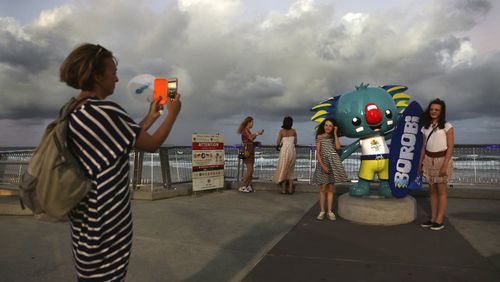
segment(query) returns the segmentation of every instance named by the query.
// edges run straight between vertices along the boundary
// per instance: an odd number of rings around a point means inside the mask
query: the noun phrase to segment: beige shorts
[[[446,157],[440,157],[434,158],[427,156],[424,158],[423,169],[423,173],[429,184],[443,183],[447,183],[453,176],[453,160],[449,161],[447,169],[447,174],[444,176],[439,176],[439,172]]]

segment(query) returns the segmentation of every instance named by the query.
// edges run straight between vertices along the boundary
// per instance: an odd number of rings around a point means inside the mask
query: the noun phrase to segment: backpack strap
[[[67,118],[78,105],[82,102],[91,97],[86,97],[82,99],[78,99],[74,97],[72,97],[67,103],[62,106],[59,112],[59,119],[63,119]]]
[[[67,122],[67,118],[80,103],[92,97],[86,97],[82,99],[78,99],[74,97],[72,97],[68,102],[61,107],[57,121],[60,122]],[[56,134],[54,134],[54,141],[57,148],[59,152],[63,152],[64,146],[67,146],[64,144],[60,144],[62,143],[58,140],[66,140],[67,132],[67,128],[65,128],[64,132],[60,132],[64,136],[59,136]]]

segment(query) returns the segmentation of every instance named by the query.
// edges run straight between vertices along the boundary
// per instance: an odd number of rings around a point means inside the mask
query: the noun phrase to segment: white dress
[[[285,180],[292,179],[293,181],[294,173],[294,169],[296,157],[295,144],[295,136],[290,136],[288,137],[282,137],[282,145],[280,151],[278,165],[275,174],[273,178],[274,182],[279,183]]]

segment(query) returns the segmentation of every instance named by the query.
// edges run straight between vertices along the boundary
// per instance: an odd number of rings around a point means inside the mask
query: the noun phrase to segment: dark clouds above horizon
[[[498,36],[491,34],[490,44],[495,47],[485,53],[472,39],[485,18],[495,16],[497,2],[483,0],[425,1],[418,5],[409,1],[395,7],[364,12],[340,12],[335,2],[298,0],[281,9],[267,11],[262,15],[248,15],[252,1],[235,1],[181,0],[170,5],[153,6],[151,1],[124,0],[120,1],[75,1],[44,11],[32,21],[25,24],[14,17],[0,16],[0,127],[2,131],[0,146],[29,146],[37,143],[44,126],[57,112],[60,104],[78,92],[58,82],[58,69],[65,56],[77,45],[83,42],[98,43],[113,51],[119,60],[118,73],[120,81],[112,98],[138,119],[146,112],[145,106],[130,97],[125,88],[129,80],[139,74],[179,77],[183,108],[177,124],[167,144],[190,144],[190,135],[194,132],[220,132],[226,136],[226,143],[233,144],[238,142],[235,130],[241,119],[248,115],[255,116],[257,128],[265,128],[267,133],[263,143],[272,143],[284,115],[293,115],[299,134],[303,131],[302,143],[310,143],[312,139],[309,107],[322,99],[349,91],[362,82],[373,85],[400,84],[409,86],[409,93],[425,107],[432,98],[439,97],[448,102],[448,118],[456,127],[456,143],[500,143],[500,49]]]

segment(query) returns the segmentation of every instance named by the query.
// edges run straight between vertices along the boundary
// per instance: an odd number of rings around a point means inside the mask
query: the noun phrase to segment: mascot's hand
[[[344,148],[342,148],[338,150],[338,155],[341,156],[346,152],[346,149]]]
[[[357,141],[342,148],[338,151],[341,161],[349,157],[349,156],[360,148],[360,140],[358,139]]]

